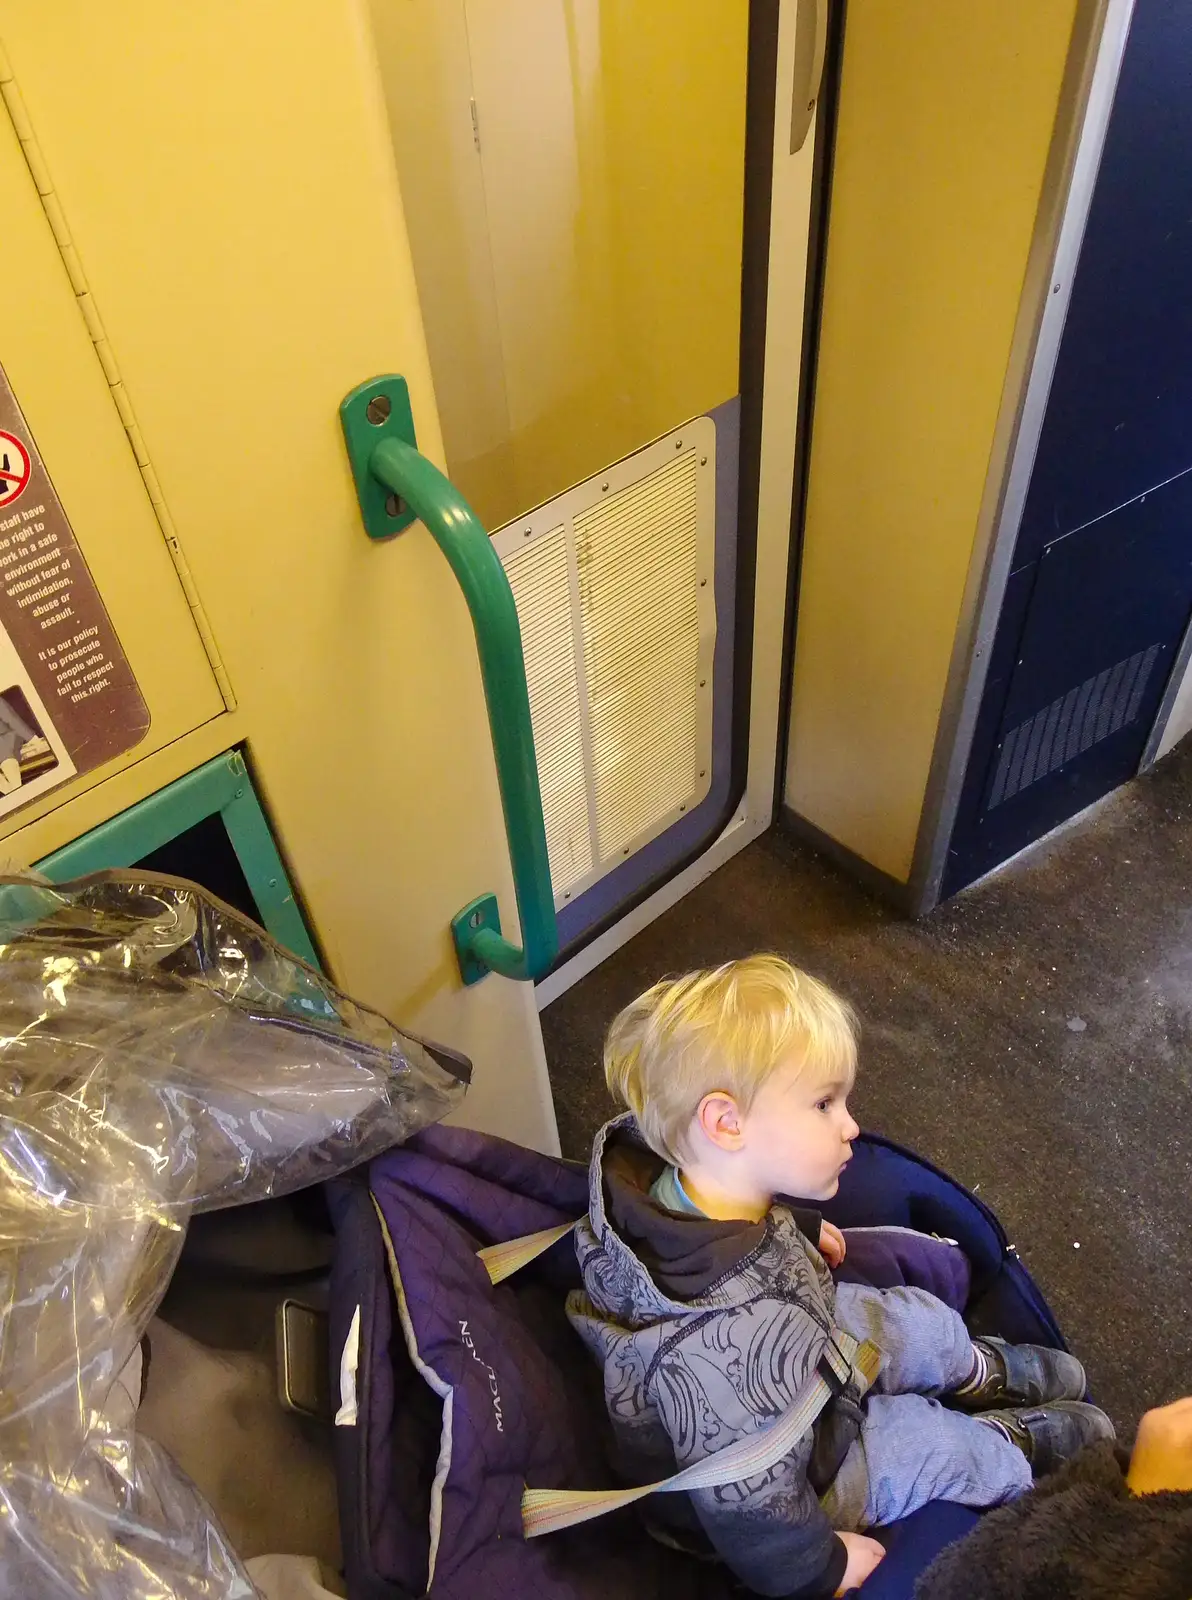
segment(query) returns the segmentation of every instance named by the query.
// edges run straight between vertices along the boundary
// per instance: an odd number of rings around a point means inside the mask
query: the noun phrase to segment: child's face
[[[744,1142],[741,1153],[763,1192],[788,1194],[793,1197],[826,1200],[836,1193],[843,1168],[851,1156],[851,1143],[860,1130],[847,1108],[847,1085],[812,1072],[799,1072],[795,1064],[778,1068],[760,1089],[743,1121]]]

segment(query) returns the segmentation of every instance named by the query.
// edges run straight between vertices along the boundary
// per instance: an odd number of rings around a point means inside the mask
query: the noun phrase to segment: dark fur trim
[[[1192,1492],[1168,1492],[1136,1498],[1127,1491],[1123,1476],[1124,1457],[1106,1442],[1088,1447],[1029,1494],[986,1515],[972,1532],[942,1553],[916,1583],[915,1600],[1189,1600],[1192,1595]]]

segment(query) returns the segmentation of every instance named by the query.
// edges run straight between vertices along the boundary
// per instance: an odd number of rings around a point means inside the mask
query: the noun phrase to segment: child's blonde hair
[[[856,1019],[851,1007],[825,984],[774,954],[761,954],[659,982],[626,1007],[612,1022],[604,1047],[605,1076],[611,1093],[633,1112],[647,1144],[666,1161],[681,1166],[691,1123],[704,1096],[716,1090],[727,1092],[747,1111],[757,1091],[780,1063],[793,1060],[800,1072],[814,1070],[851,1086],[856,1070]]]

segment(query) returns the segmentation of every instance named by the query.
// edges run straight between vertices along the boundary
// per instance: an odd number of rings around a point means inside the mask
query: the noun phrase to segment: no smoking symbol
[[[30,456],[26,447],[19,438],[0,429],[0,511],[18,499],[29,483],[31,468]]]

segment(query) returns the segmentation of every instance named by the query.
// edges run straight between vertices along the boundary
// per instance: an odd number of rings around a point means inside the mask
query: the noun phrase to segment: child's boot
[[[983,1336],[974,1340],[974,1373],[964,1385],[944,1397],[948,1404],[965,1411],[986,1411],[994,1407],[1040,1406],[1059,1401],[1078,1401],[1084,1396],[1087,1386],[1085,1370],[1076,1358],[1062,1351],[1031,1344],[1012,1345],[996,1337]]]
[[[1034,1478],[1038,1478],[1055,1469],[1085,1446],[1101,1439],[1115,1439],[1115,1429],[1109,1417],[1090,1403],[1061,1401],[1046,1406],[987,1411],[976,1419],[979,1423],[996,1428],[1028,1458]]]

